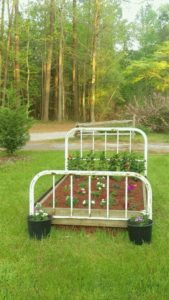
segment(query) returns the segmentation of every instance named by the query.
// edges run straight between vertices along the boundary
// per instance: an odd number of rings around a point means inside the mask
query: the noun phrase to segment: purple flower
[[[144,219],[140,216],[138,216],[137,218],[136,216],[135,222],[142,222],[143,220]]]
[[[131,184],[129,185],[128,186],[128,191],[134,190],[135,186]]]

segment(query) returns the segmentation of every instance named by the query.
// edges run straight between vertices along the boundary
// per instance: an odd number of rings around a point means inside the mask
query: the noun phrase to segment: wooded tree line
[[[25,105],[28,113],[39,119],[46,121],[50,119],[59,121],[71,119],[78,121],[93,121],[113,118],[118,111],[122,111],[125,104],[130,103],[135,99],[139,101],[144,101],[145,97],[151,97],[156,91],[164,96],[168,96],[169,82],[169,5],[161,6],[158,12],[153,10],[150,4],[141,9],[134,23],[122,19],[122,4],[120,0],[36,0],[32,1],[14,0],[1,0],[0,6],[0,105],[15,108]]]

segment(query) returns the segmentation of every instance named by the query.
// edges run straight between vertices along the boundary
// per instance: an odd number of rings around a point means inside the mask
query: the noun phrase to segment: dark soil
[[[125,206],[125,183],[124,178],[117,179],[110,177],[109,188],[109,202],[110,210],[124,210]],[[107,185],[106,178],[100,176],[94,176],[91,180],[91,202],[93,200],[92,209],[106,209],[107,206],[106,201],[107,195],[106,183]],[[88,176],[73,176],[73,194],[74,208],[88,208]],[[138,211],[144,209],[143,202],[143,193],[142,182],[138,180],[136,182],[133,178],[129,178],[128,191],[128,210],[136,210]],[[66,208],[70,207],[70,176],[65,176],[56,186],[55,195],[57,208]],[[52,192],[43,205],[46,207],[52,207]]]

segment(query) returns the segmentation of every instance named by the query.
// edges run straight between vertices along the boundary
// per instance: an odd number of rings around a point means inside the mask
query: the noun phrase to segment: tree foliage
[[[160,6],[159,10],[155,11],[151,5],[142,6],[135,22],[130,23],[123,19],[121,1],[115,0],[87,0],[83,1],[77,0],[40,0],[28,1],[28,5],[22,6],[22,1],[16,0],[9,1],[3,0],[0,5],[0,106],[15,108],[23,105],[27,107],[27,111],[36,118],[45,120],[52,119],[60,121],[67,119],[73,119],[77,121],[85,121],[114,118],[119,109],[136,97],[143,99],[152,96],[154,92],[167,94],[169,87],[169,5]]]

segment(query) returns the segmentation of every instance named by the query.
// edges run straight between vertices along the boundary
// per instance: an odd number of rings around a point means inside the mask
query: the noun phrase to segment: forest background
[[[169,4],[161,5],[157,11],[149,4],[141,7],[134,21],[124,20],[122,10],[122,1],[118,0],[36,0],[32,1],[14,0],[1,0],[0,5],[0,106],[16,109],[22,106],[26,108],[27,114],[44,121],[53,120],[62,121],[66,120],[83,121],[108,120],[136,115],[137,123],[156,131],[164,131],[169,130],[169,97],[168,93],[169,85]]]

